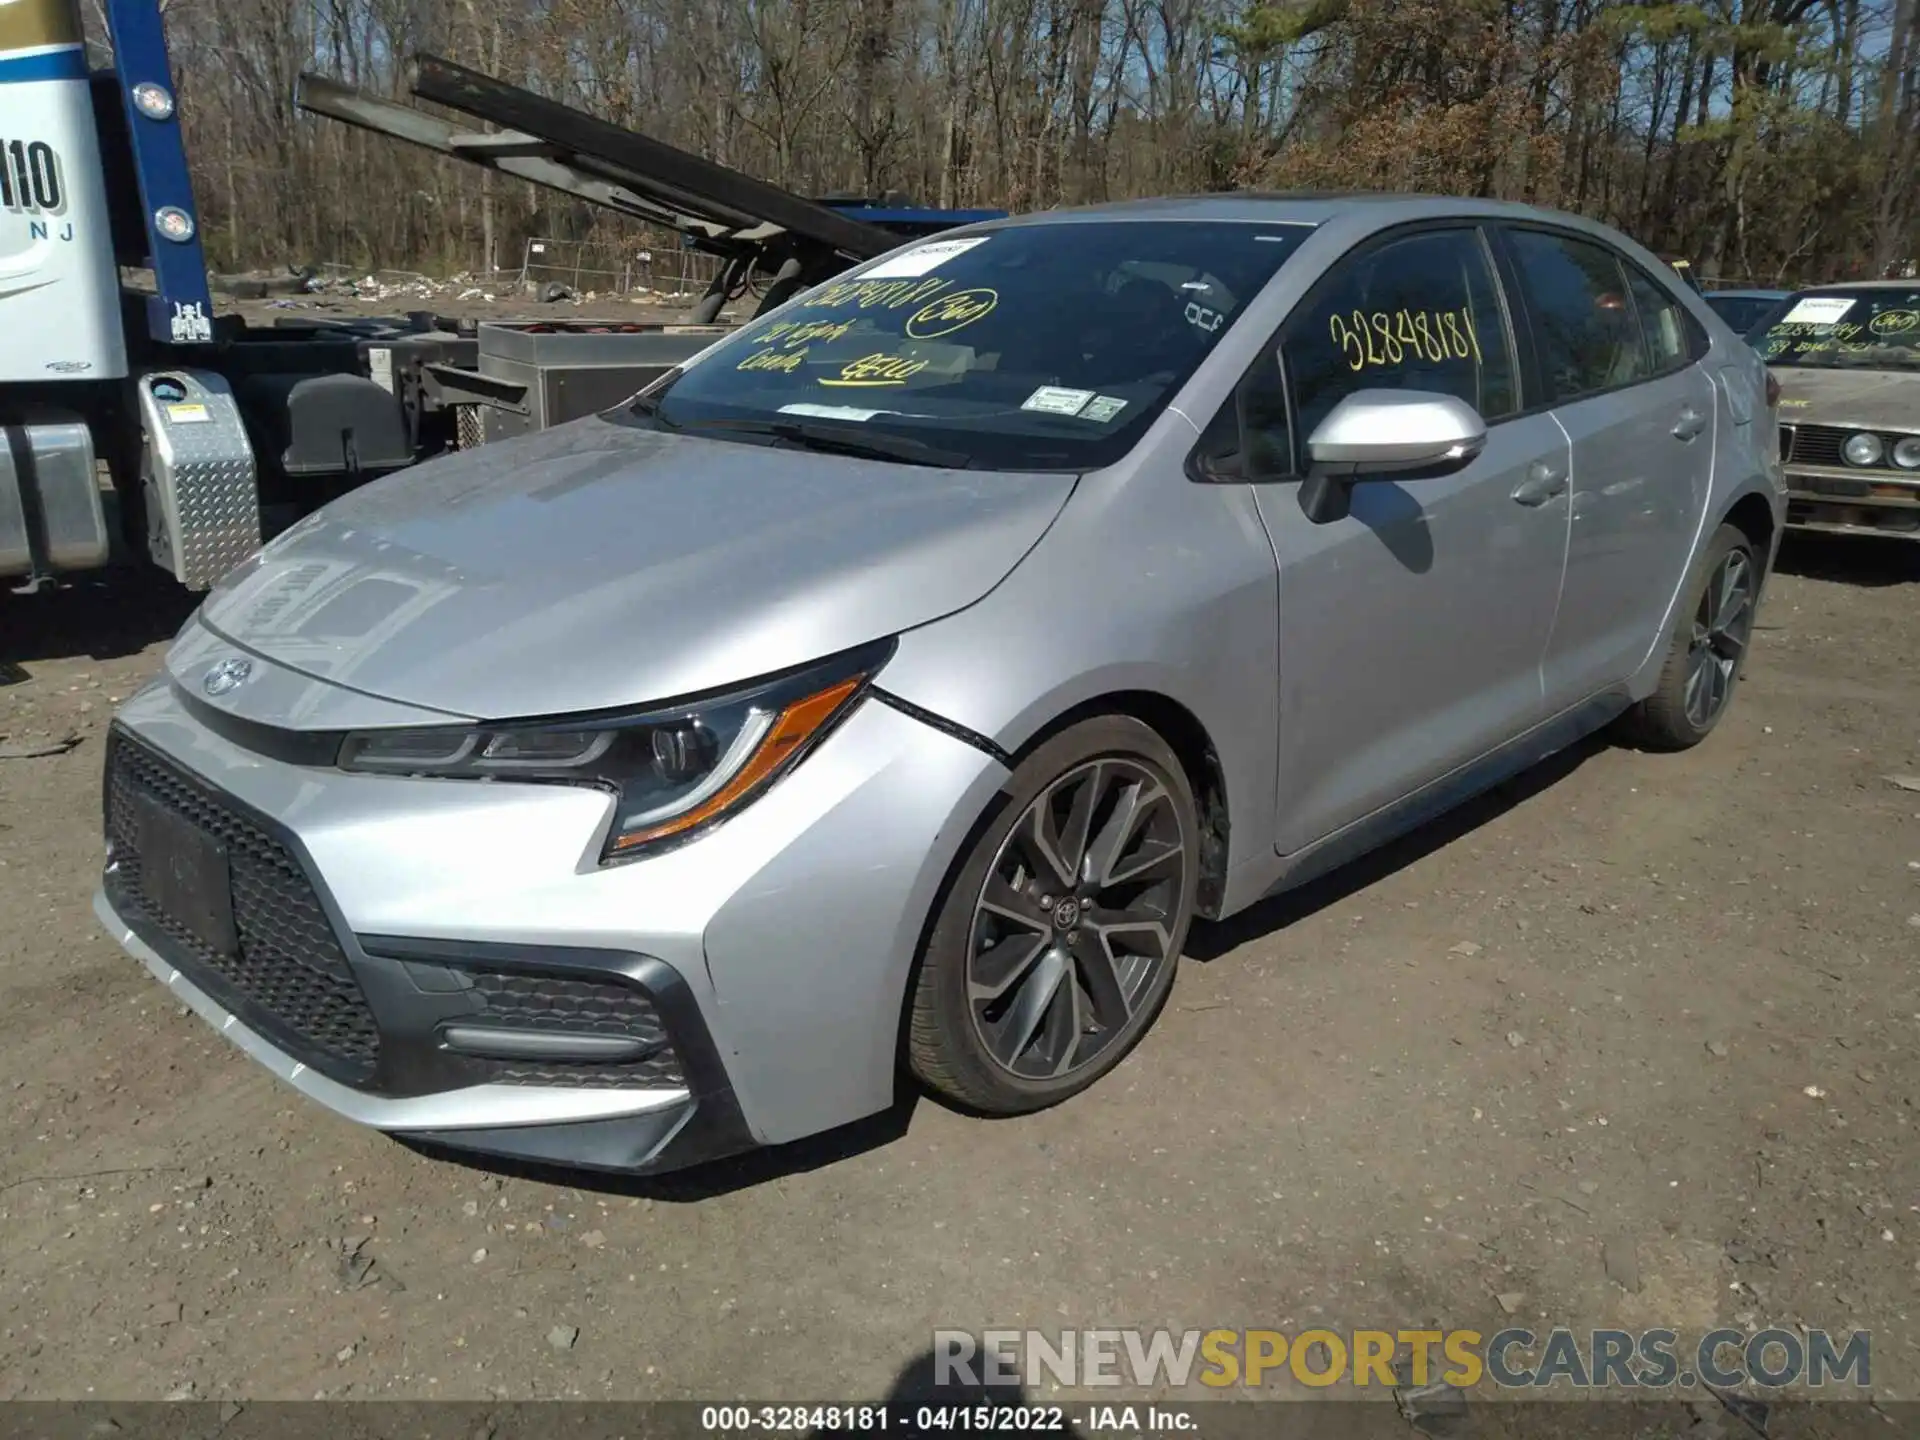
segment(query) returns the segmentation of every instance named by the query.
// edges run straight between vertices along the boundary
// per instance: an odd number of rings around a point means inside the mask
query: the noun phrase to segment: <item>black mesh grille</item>
[[[1844,464],[1842,448],[1848,435],[1854,432],[1835,427],[1803,424],[1796,427],[1791,458],[1797,464],[1821,466],[1839,466]]]
[[[573,1062],[489,1061],[490,1078],[505,1083],[593,1087],[682,1087],[685,1077],[654,1005],[645,993],[627,984],[526,972],[502,972],[463,968],[485,1010],[467,1023],[571,1034],[615,1036],[638,1039],[652,1048],[642,1059],[613,1063]]]
[[[113,903],[130,925],[148,924],[172,941],[168,956],[201,988],[296,1058],[343,1083],[359,1084],[371,1079],[378,1061],[379,1035],[374,1018],[309,880],[293,855],[261,827],[229,806],[213,789],[150,750],[116,733],[110,738],[106,765],[106,827],[114,866],[107,877]],[[228,848],[237,952],[228,956],[209,949],[178,919],[153,906],[144,890],[135,801],[141,794],[214,836]]]

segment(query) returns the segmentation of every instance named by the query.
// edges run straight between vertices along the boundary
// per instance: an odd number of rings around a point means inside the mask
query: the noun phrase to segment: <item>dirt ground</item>
[[[427,1157],[341,1121],[282,1087],[178,1006],[98,931],[88,906],[100,860],[98,770],[109,713],[153,668],[187,608],[176,593],[119,582],[29,598],[0,594],[0,750],[71,749],[0,762],[0,1287],[0,1396],[13,1397],[880,1398],[944,1326],[1402,1327],[1803,1325],[1873,1330],[1873,1389],[1883,1401],[1920,1395],[1920,794],[1887,777],[1920,777],[1920,548],[1811,538],[1789,543],[1736,709],[1707,745],[1675,758],[1588,745],[1329,882],[1195,935],[1166,1015],[1136,1055],[1091,1093],[1043,1115],[991,1124],[923,1103],[813,1142],[651,1184],[510,1173]]]

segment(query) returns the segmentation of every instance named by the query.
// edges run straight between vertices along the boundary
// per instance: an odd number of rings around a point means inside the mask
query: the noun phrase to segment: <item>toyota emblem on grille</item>
[[[250,676],[252,667],[250,661],[244,658],[230,658],[221,661],[212,666],[203,678],[202,687],[205,693],[211,696],[221,695],[234,690]]]

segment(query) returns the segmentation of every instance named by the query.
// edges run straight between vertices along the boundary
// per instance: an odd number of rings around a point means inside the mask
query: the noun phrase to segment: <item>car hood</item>
[[[957,471],[682,436],[592,418],[434,461],[364,487],[306,518],[221,582],[200,611],[201,625],[240,648],[365,694],[476,718],[558,714],[650,703],[734,684],[935,620],[974,603],[1002,580],[1042,535],[1074,489],[1072,475]]]
[[[1772,367],[1781,387],[1780,417],[1783,423],[1809,423],[1868,426],[1920,431],[1920,372],[1908,373],[1860,369],[1815,369],[1807,366]]]

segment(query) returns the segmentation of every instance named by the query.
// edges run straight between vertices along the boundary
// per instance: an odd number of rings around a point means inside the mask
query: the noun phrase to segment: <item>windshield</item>
[[[846,451],[962,467],[1074,471],[1109,464],[1124,455],[1246,305],[1311,231],[1303,225],[1200,221],[1026,223],[984,234],[933,240],[806,293],[728,341],[637,403],[654,424],[724,438],[831,444]]]
[[[1889,287],[1826,291],[1796,296],[1757,327],[1749,338],[1772,366],[1920,370],[1920,288]]]
[[[1707,302],[1736,333],[1745,334],[1755,325],[1778,309],[1783,296],[1745,296],[1707,295]]]

